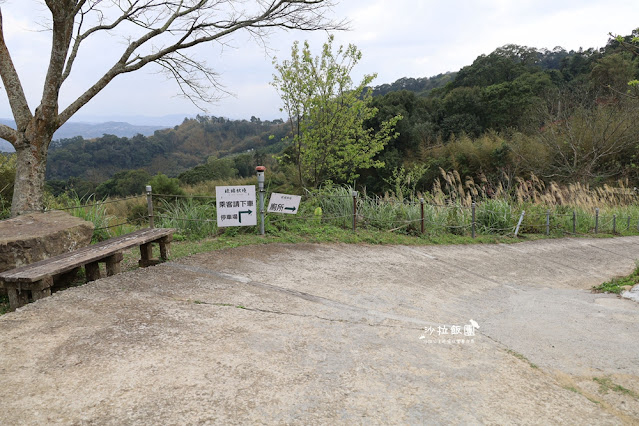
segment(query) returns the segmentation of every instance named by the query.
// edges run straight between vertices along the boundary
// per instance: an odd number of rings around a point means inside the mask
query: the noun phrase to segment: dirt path
[[[126,273],[58,293],[0,318],[0,424],[209,424],[232,423],[341,424],[398,423],[639,424],[639,303],[609,295],[591,294],[587,289],[613,276],[631,272],[639,255],[639,238],[550,240],[512,245],[436,246],[271,245],[245,247],[195,256],[148,269]]]

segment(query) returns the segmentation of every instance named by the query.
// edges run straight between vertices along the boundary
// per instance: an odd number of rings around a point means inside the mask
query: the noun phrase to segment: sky
[[[337,20],[344,18],[350,21],[349,30],[335,33],[335,45],[354,43],[364,55],[352,74],[357,82],[366,74],[378,73],[373,85],[391,83],[402,77],[428,77],[459,69],[472,63],[477,56],[487,54],[506,44],[552,49],[557,46],[572,50],[604,47],[610,33],[626,35],[639,26],[639,0],[465,0],[447,1],[435,0],[342,0],[328,13]],[[290,48],[295,40],[308,40],[314,53],[318,54],[327,37],[326,32],[293,32],[277,31],[269,37],[267,50],[253,41],[246,33],[235,33],[223,49],[218,45],[198,48],[195,53],[217,72],[227,94],[201,111],[190,102],[180,97],[178,85],[152,67],[118,77],[103,91],[79,111],[71,121],[100,121],[117,120],[151,124],[152,117],[204,114],[245,120],[253,116],[264,119],[286,118],[280,110],[281,102],[275,89],[270,84],[274,74],[273,57],[281,61],[290,57]],[[0,0],[6,41],[33,111],[42,90],[50,47],[50,34],[41,27],[49,13],[41,0]],[[61,109],[98,79],[123,49],[123,42],[117,33],[88,42],[81,52],[73,72],[61,90]],[[11,118],[11,112],[4,92],[0,87],[0,118]]]

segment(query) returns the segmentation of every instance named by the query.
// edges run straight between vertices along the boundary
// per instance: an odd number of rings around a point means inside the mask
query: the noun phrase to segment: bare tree
[[[331,21],[326,16],[326,10],[334,5],[334,0],[43,0],[51,14],[51,28],[52,48],[40,103],[33,112],[28,105],[21,82],[5,42],[2,26],[2,11],[0,7],[0,73],[16,125],[16,129],[0,124],[0,138],[10,141],[17,153],[17,171],[12,206],[12,216],[41,208],[48,148],[54,132],[119,75],[137,71],[151,63],[159,66],[177,81],[183,94],[196,103],[210,101],[211,93],[220,88],[214,71],[199,59],[188,55],[189,49],[201,44],[210,42],[225,43],[231,34],[244,30],[261,42],[275,29],[305,30],[342,29],[345,23]],[[90,38],[105,32],[121,34],[126,41],[119,59],[99,79],[74,101],[59,111],[59,97],[63,84],[71,75],[76,58],[82,53],[82,45]]]
[[[598,97],[585,90],[573,89],[573,92],[558,92],[553,96],[549,94],[545,105],[540,110],[545,123],[537,138],[541,149],[536,154],[539,158],[545,151],[549,157],[545,169],[541,174],[546,178],[559,179],[586,183],[618,176],[621,172],[623,160],[619,156],[634,149],[636,142],[636,135],[639,130],[639,105],[635,99],[624,99],[612,100]]]

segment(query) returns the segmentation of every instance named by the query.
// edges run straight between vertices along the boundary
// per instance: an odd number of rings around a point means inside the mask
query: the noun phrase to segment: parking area
[[[434,246],[300,245],[250,246],[202,254],[106,278],[61,292],[0,317],[0,424],[150,424],[289,423],[293,424],[414,423],[548,423],[631,424],[639,421],[639,303],[612,295],[590,293],[590,287],[614,276],[630,273],[639,257],[639,236],[610,239],[561,239],[501,245]]]

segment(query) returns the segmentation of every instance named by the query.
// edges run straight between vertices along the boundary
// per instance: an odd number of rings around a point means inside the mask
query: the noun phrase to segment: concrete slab
[[[631,424],[639,421],[639,304],[616,296],[589,293],[590,286],[632,270],[639,237],[608,239],[549,240],[511,245],[438,246],[284,245],[253,246],[197,255],[148,269],[126,273],[67,290],[0,317],[0,424],[217,424],[222,423],[353,424],[548,423]]]

